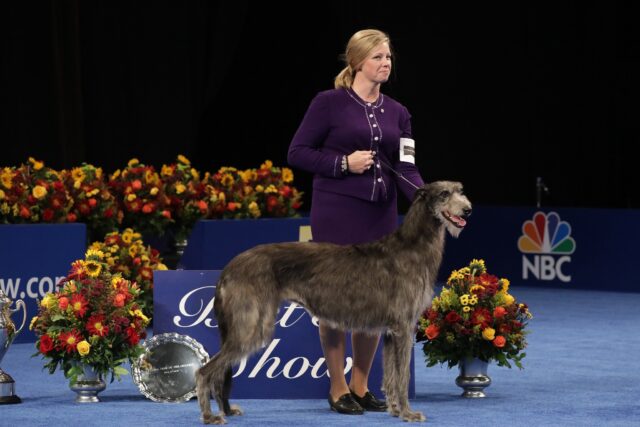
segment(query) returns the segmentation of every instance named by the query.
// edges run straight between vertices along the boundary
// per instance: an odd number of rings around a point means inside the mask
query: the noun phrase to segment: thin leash
[[[397,176],[405,181],[409,184],[416,189],[419,189],[420,187],[415,185],[414,183],[409,180],[385,162],[378,156],[377,160],[391,171]]]

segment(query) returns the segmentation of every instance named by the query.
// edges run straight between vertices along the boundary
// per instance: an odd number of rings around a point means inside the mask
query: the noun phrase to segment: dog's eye
[[[449,197],[451,193],[448,191],[445,190],[441,192],[440,195],[441,198],[445,199]]]

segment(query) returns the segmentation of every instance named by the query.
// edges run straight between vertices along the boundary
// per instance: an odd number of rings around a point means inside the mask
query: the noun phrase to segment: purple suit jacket
[[[371,201],[380,201],[396,198],[396,184],[409,200],[413,200],[415,189],[388,169],[380,160],[392,167],[418,187],[424,183],[415,164],[398,160],[400,137],[411,138],[411,116],[404,106],[390,97],[381,94],[375,103],[368,103],[358,97],[353,90],[340,88],[321,92],[313,99],[289,147],[288,162],[292,166],[314,173],[313,188],[318,190],[332,192]],[[357,150],[372,150],[377,153],[373,167],[361,174],[342,175],[341,170],[341,157]]]

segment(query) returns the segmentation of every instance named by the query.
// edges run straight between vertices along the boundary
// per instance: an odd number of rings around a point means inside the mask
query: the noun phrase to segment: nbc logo
[[[536,212],[531,220],[526,220],[522,226],[522,234],[518,241],[518,248],[523,254],[523,279],[528,279],[530,273],[539,280],[551,281],[557,278],[564,282],[571,282],[571,276],[563,272],[563,265],[571,261],[570,255],[575,251],[576,244],[571,235],[571,226],[565,221],[561,221],[560,216],[555,212],[548,213]]]

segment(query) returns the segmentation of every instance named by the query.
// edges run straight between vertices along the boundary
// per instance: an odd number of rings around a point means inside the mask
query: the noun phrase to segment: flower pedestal
[[[78,403],[94,403],[101,402],[97,394],[106,389],[106,384],[102,378],[101,374],[97,373],[93,366],[82,364],[79,365],[83,372],[77,376],[77,381],[74,383],[70,383],[69,388],[78,394],[75,400]]]
[[[488,363],[477,358],[468,357],[460,361],[459,366],[460,375],[456,379],[456,384],[464,390],[460,397],[471,398],[482,398],[486,396],[483,390],[491,384],[491,378],[487,375]]]

